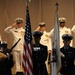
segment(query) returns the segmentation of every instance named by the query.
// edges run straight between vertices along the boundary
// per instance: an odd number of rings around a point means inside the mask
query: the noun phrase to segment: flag
[[[52,52],[52,75],[57,75],[57,71],[60,67],[61,66],[61,62],[60,49],[60,44],[59,31],[58,18],[58,4],[56,2],[56,11],[55,16],[56,14],[55,21],[54,32],[53,39]]]
[[[32,42],[31,44],[32,39],[31,26],[30,21],[30,17],[29,13],[28,6],[26,6],[26,24],[25,29],[24,42],[24,48],[23,55],[23,59],[22,63],[25,74],[26,75],[33,75],[32,69],[33,70],[32,57]]]

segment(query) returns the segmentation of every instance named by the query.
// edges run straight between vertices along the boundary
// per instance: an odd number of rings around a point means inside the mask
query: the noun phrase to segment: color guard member
[[[8,53],[9,49],[7,47],[7,43],[5,42],[1,42],[0,47],[1,47],[0,54],[0,75],[12,75],[12,68],[14,65],[13,56],[10,52],[10,54]]]
[[[49,67],[48,62],[50,62],[50,60],[48,60],[50,57],[49,58],[51,51],[51,40],[49,36],[49,32],[46,31],[46,26],[45,22],[41,22],[40,24],[39,22],[39,25],[37,29],[34,31],[40,31],[44,34],[41,36],[40,42],[41,44],[47,46],[48,55],[47,61],[46,59],[46,63],[45,61],[48,73],[50,73],[49,69],[50,65]]]
[[[75,48],[74,48],[70,46],[71,40],[74,38],[69,34],[64,34],[62,37],[64,45],[61,49],[60,47],[60,51],[64,54],[64,57],[61,57],[61,67],[60,71],[61,75],[75,75],[75,63],[74,65],[75,57]]]
[[[36,31],[32,33],[34,34],[33,35],[35,43],[33,45],[33,52],[32,50],[33,54],[32,52],[33,64],[33,75],[48,75],[45,62],[47,59],[48,52],[47,51],[47,46],[40,44],[40,40],[42,35],[42,32]]]

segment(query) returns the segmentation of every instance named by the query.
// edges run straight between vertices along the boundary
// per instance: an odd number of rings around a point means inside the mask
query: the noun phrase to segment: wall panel
[[[12,45],[13,39],[11,34],[6,34],[4,31],[4,30],[7,26],[11,25],[16,21],[14,21],[16,17],[22,17],[24,20],[24,25],[25,27],[26,12],[26,1],[24,0],[10,0],[12,1],[8,0],[0,0],[0,32],[2,36],[2,39],[7,41],[9,45],[10,48]],[[49,31],[54,27],[55,13],[56,8],[55,3],[56,5],[56,0],[33,0],[29,3],[30,19],[31,19],[32,31],[38,27],[39,22],[44,21],[46,22],[46,30]],[[74,24],[75,18],[75,13],[74,15],[75,11],[75,1],[73,0],[58,0],[59,7],[58,8],[58,14],[60,18],[62,16],[66,18],[66,26],[72,28],[72,27],[75,23]]]

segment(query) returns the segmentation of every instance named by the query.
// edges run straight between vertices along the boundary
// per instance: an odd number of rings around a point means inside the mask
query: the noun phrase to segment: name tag
[[[36,51],[40,51],[40,47],[34,47],[33,50]]]

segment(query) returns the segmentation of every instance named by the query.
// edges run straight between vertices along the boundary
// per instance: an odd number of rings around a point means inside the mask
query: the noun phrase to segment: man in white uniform
[[[16,22],[12,25],[8,27],[4,30],[6,33],[11,33],[12,34],[14,39],[14,43],[12,44],[16,43],[19,39],[21,39],[18,43],[13,50],[13,54],[15,62],[16,68],[16,75],[19,73],[23,72],[22,67],[22,59],[23,49],[24,37],[24,33],[25,31],[22,26],[23,24],[23,19],[21,18],[16,18],[15,21]]]
[[[47,46],[48,52],[49,54],[51,50],[51,41],[50,43],[51,40],[49,36],[48,37],[49,33],[50,32],[46,32],[46,26],[45,22],[41,22],[40,24],[39,22],[39,25],[37,29],[34,31],[39,31],[43,32],[43,35],[41,36],[40,43],[46,46]],[[45,61],[48,73],[50,73],[49,68],[48,61],[48,57],[46,63]],[[48,56],[49,58],[49,55]]]
[[[75,25],[74,25],[71,30],[72,31],[73,39],[73,47],[75,47]]]
[[[66,27],[65,24],[66,19],[64,17],[60,17],[59,20],[59,25],[60,23],[59,29],[60,41],[60,48],[63,47],[64,43],[63,45],[62,35],[65,34],[71,34],[72,36],[71,29]],[[54,30],[53,28],[50,32],[50,36],[52,40],[53,37],[53,34]],[[72,46],[72,41],[70,45]]]

